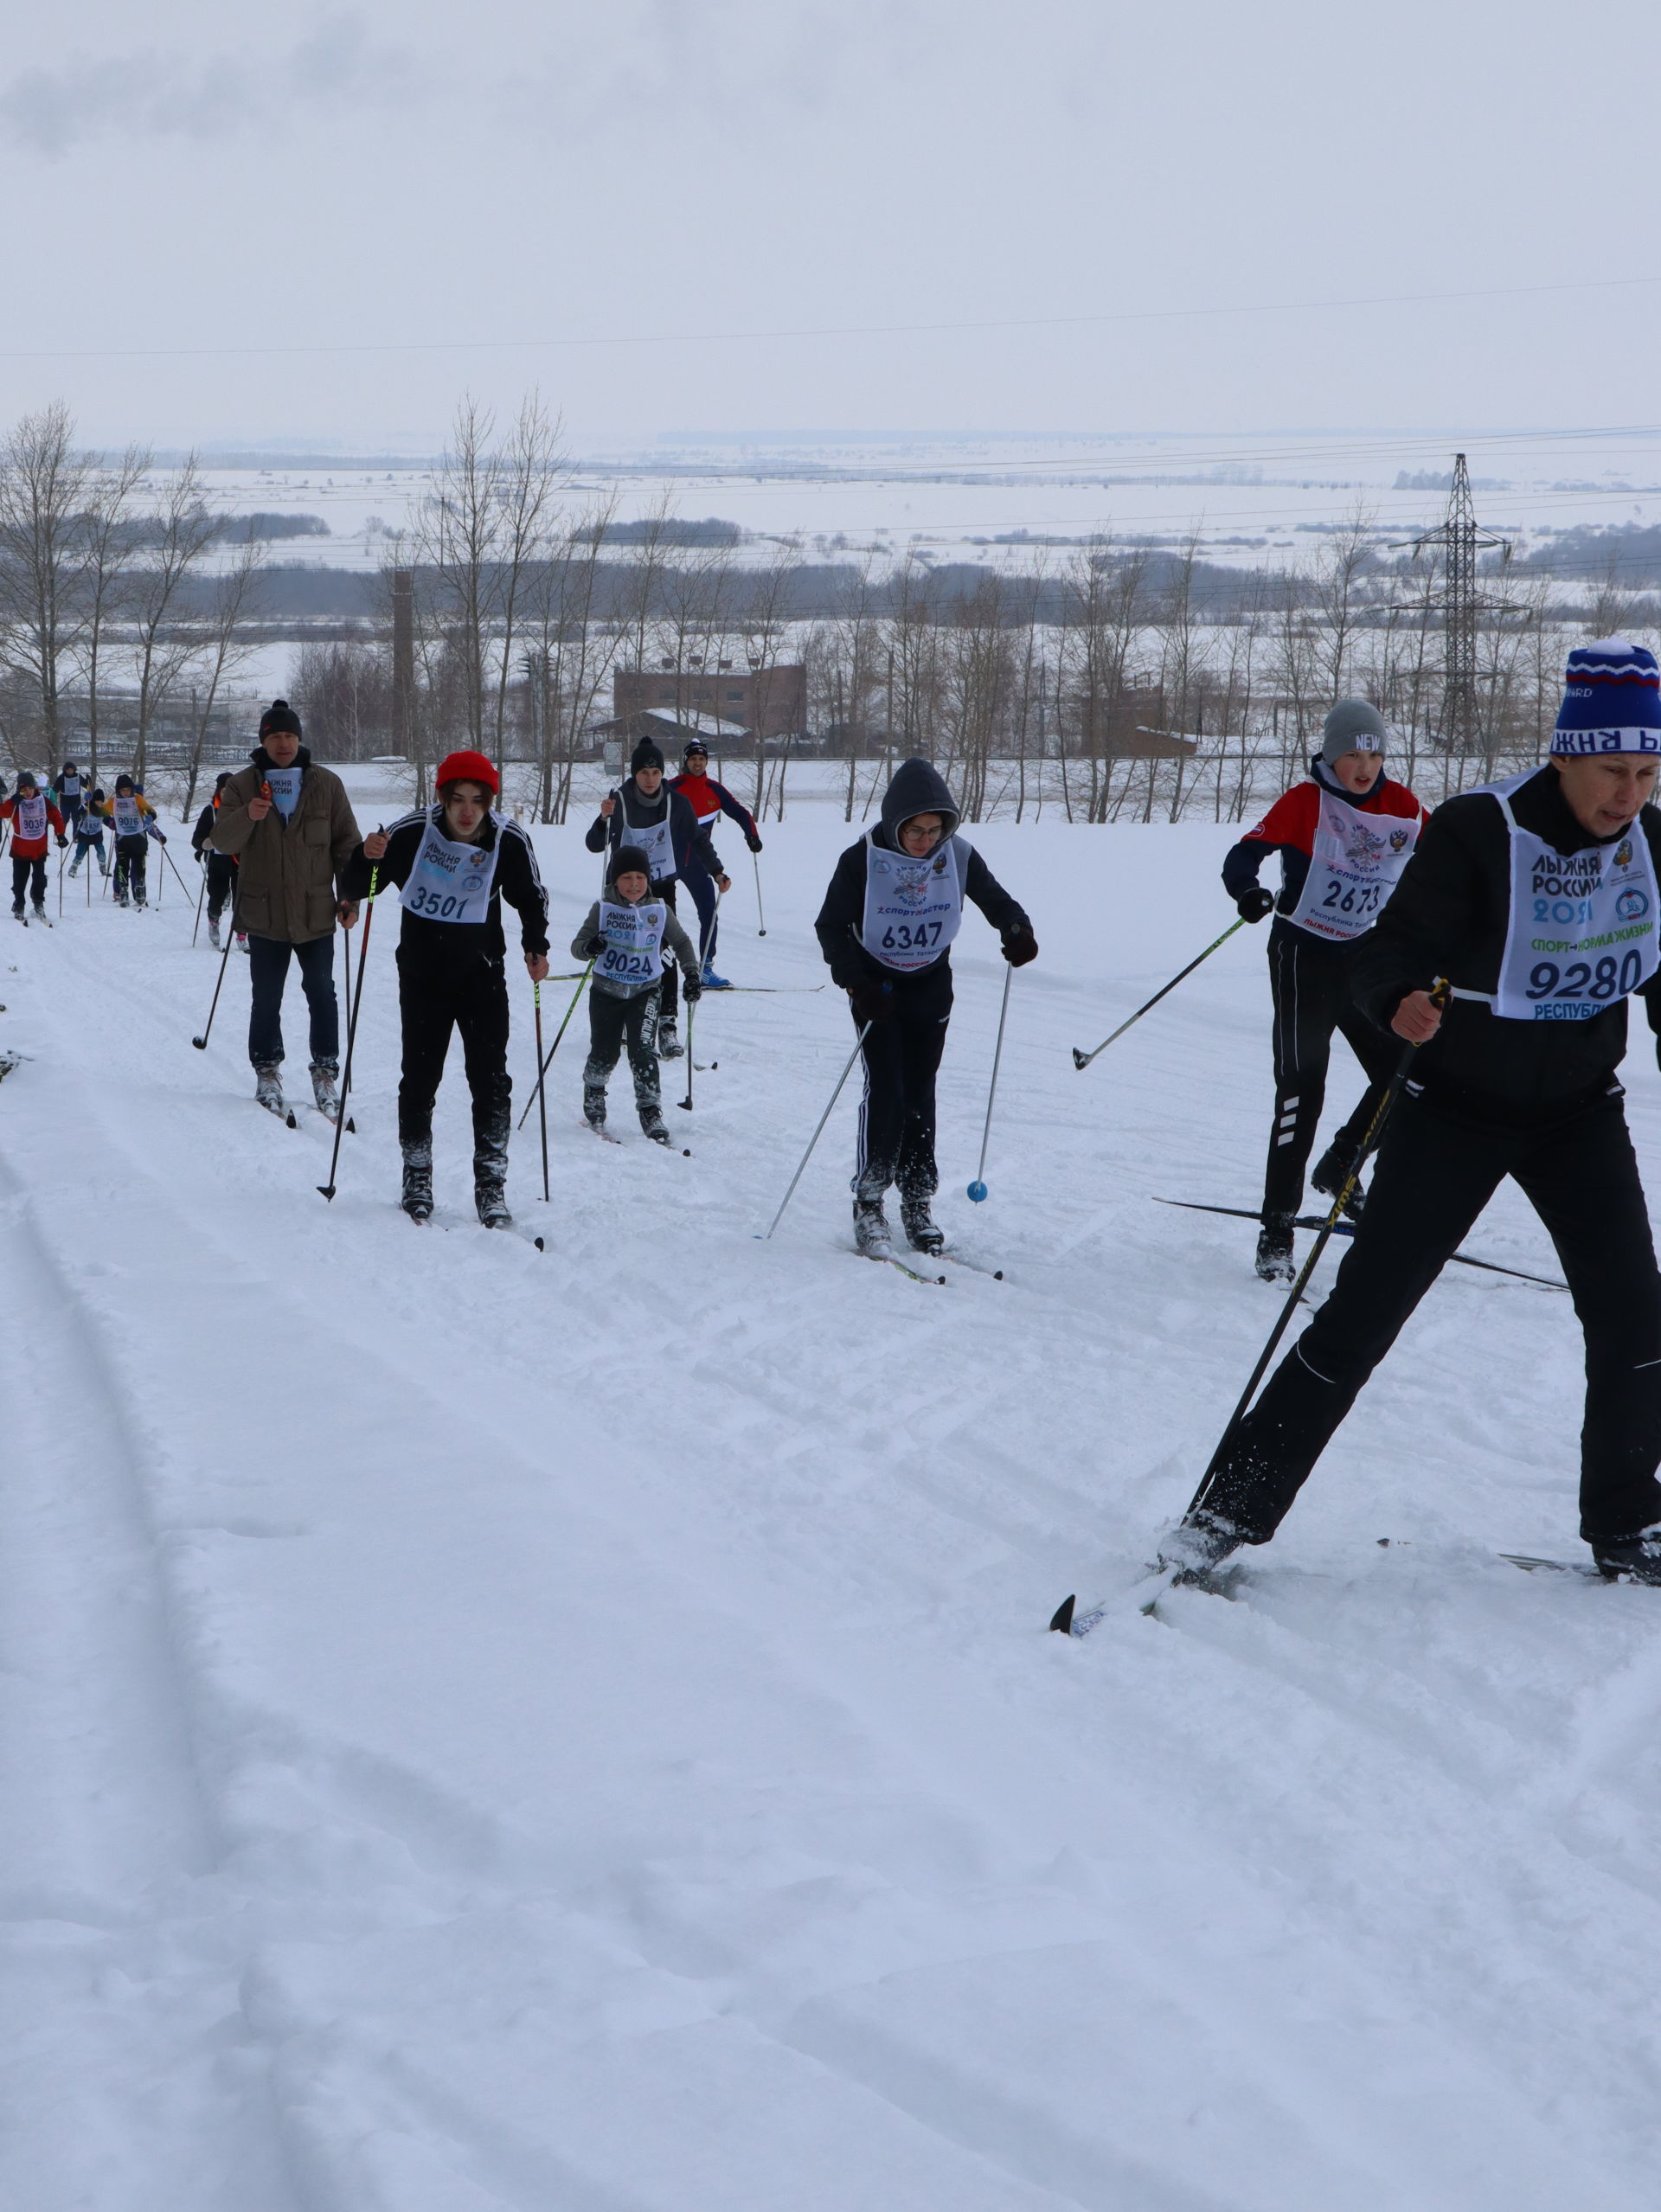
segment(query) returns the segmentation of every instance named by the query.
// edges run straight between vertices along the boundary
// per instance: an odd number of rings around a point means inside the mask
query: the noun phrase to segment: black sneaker
[[[1594,1562],[1605,1579],[1661,1586],[1661,1523],[1639,1532],[1632,1537],[1592,1545]]]
[[[909,1243],[914,1249],[933,1255],[940,1253],[944,1247],[944,1231],[932,1221],[929,1199],[926,1197],[912,1202],[902,1200],[901,1205],[901,1222]]]
[[[1296,1273],[1293,1253],[1293,1216],[1289,1213],[1273,1213],[1264,1216],[1256,1250],[1255,1270],[1259,1277],[1267,1282],[1292,1281]]]
[[[1348,1156],[1341,1153],[1337,1144],[1333,1144],[1324,1153],[1312,1172],[1310,1180],[1312,1189],[1330,1200],[1337,1198],[1350,1171],[1351,1161]],[[1364,1209],[1367,1196],[1357,1173],[1356,1183],[1344,1202],[1343,1214],[1352,1221],[1359,1221]]]

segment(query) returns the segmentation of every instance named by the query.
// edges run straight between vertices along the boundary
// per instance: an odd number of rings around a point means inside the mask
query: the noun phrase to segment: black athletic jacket
[[[547,920],[548,901],[530,842],[519,824],[510,821],[501,824],[502,846],[486,918],[482,924],[439,921],[404,911],[401,919],[400,951],[439,965],[459,964],[471,957],[501,959],[506,952],[500,907],[503,898],[519,912],[523,952],[532,957],[549,950]],[[369,894],[372,867],[378,870],[378,888],[405,884],[416,860],[426,824],[442,816],[438,805],[404,815],[389,828],[388,850],[379,863],[369,862],[360,843],[348,862],[342,882],[342,896],[360,900]],[[497,824],[487,817],[480,848],[488,850],[497,837]]]
[[[670,809],[670,840],[677,878],[686,874],[689,857],[716,880],[724,873],[712,843],[690,804],[664,781],[657,798],[648,802],[640,793],[632,774],[616,791],[619,804],[610,817],[598,816],[584,837],[587,850],[596,854],[625,842],[625,830],[660,825],[665,802]],[[660,890],[670,878],[653,878],[653,888]]]
[[[1469,792],[1446,801],[1432,814],[1391,900],[1362,942],[1351,972],[1354,997],[1369,1019],[1385,1029],[1404,996],[1444,975],[1456,986],[1487,993],[1496,990],[1509,920],[1510,859],[1509,830],[1493,797]],[[1626,1051],[1627,1010],[1624,1001],[1583,1022],[1530,1023],[1497,1016],[1486,1004],[1456,998],[1446,1010],[1440,1033],[1414,1056],[1413,1080],[1433,1099],[1472,1118],[1517,1127],[1550,1119],[1604,1089]],[[1581,827],[1562,795],[1556,770],[1548,764],[1510,797],[1517,822],[1568,856],[1601,842]],[[1661,811],[1645,805],[1638,818],[1661,877]],[[1660,976],[1642,992],[1651,1029],[1661,1033]]]
[[[815,926],[833,981],[845,991],[875,978],[899,991],[919,985],[949,964],[949,946],[927,966],[908,974],[896,972],[867,953],[860,939],[864,916],[866,882],[866,843],[863,837],[840,855]],[[899,850],[897,830],[907,820],[920,813],[936,812],[944,817],[947,837],[955,832],[959,817],[946,785],[930,763],[916,758],[897,768],[884,798],[874,842],[889,850]],[[995,879],[981,856],[972,847],[965,884],[965,894],[1002,935],[1016,926],[1031,928],[1026,913]]]

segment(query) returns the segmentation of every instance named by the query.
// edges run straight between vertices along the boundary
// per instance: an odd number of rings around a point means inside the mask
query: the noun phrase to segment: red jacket
[[[65,836],[65,825],[61,813],[56,806],[45,799],[44,794],[36,794],[35,801],[21,800],[15,795],[0,804],[0,817],[12,824],[13,833],[11,851],[17,859],[33,859],[44,856],[48,849],[48,824],[61,840]],[[20,805],[40,807],[43,815],[39,836],[25,837],[17,830],[17,816]]]
[[[1409,788],[1382,773],[1366,797],[1357,798],[1314,763],[1319,779],[1300,781],[1275,801],[1266,815],[1226,856],[1222,871],[1226,889],[1236,900],[1255,885],[1262,862],[1273,851],[1281,856],[1283,888],[1277,903],[1281,914],[1295,909],[1307,874],[1323,789],[1363,813],[1390,815],[1418,821],[1427,819],[1427,810]]]

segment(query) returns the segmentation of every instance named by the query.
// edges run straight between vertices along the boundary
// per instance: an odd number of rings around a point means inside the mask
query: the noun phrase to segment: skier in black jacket
[[[232,774],[228,769],[216,775],[213,797],[202,808],[192,836],[192,847],[199,863],[204,867],[209,948],[221,950],[220,920],[228,900],[234,905],[235,861],[216,850],[211,842],[220,805],[220,796]]]
[[[426,1221],[433,1212],[432,1113],[453,1028],[460,1030],[472,1104],[475,1198],[478,1220],[488,1228],[512,1226],[504,1196],[512,1087],[506,1064],[510,1023],[501,901],[517,908],[526,971],[536,983],[548,975],[547,899],[529,840],[518,824],[490,810],[500,785],[496,768],[484,754],[468,749],[442,760],[435,779],[439,802],[365,838],[348,864],[349,897],[367,895],[375,863],[380,888],[390,882],[401,887],[402,919],[397,957],[403,1040],[398,1128],[404,1165],[401,1205],[415,1222]]]
[[[587,849],[594,854],[624,844],[646,851],[651,869],[651,893],[676,912],[677,882],[695,868],[709,875],[723,893],[731,887],[709,836],[687,798],[664,786],[664,762],[661,749],[650,739],[641,739],[631,758],[631,775],[615,793],[608,794],[585,838]],[[662,1057],[678,1057],[683,1050],[677,1032],[677,968],[672,964],[665,969],[657,1029],[657,1049]]]
[[[935,1158],[935,1086],[953,997],[950,952],[967,896],[999,932],[1005,959],[1016,967],[1036,958],[1037,947],[1029,920],[967,841],[955,834],[959,815],[946,784],[929,762],[914,758],[896,769],[883,798],[879,825],[840,856],[815,926],[833,981],[848,992],[856,1029],[869,1029],[863,1047],[865,1079],[853,1182],[855,1237],[860,1252],[878,1260],[893,1257],[883,1200],[890,1183],[899,1188],[902,1223],[912,1247],[933,1253],[943,1248],[944,1234],[932,1220],[930,1202],[939,1183]]]
[[[1581,1532],[1605,1574],[1661,1583],[1661,1278],[1616,1071],[1626,1048],[1626,997],[1641,995],[1651,1029],[1661,1033],[1661,814],[1651,801],[1661,759],[1661,683],[1652,655],[1617,638],[1573,651],[1549,765],[1446,803],[1431,817],[1391,901],[1355,957],[1355,997],[1370,1019],[1419,1050],[1383,1141],[1369,1202],[1331,1295],[1228,1441],[1212,1487],[1167,1548],[1167,1559],[1191,1567],[1214,1563],[1241,1543],[1266,1543],[1369,1375],[1505,1176],[1515,1178],[1552,1236],[1585,1333],[1587,1381],[1580,1479]],[[1453,987],[1445,1016],[1429,995],[1441,977]]]

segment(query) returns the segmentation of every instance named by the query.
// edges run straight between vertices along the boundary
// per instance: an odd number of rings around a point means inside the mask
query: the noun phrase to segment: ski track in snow
[[[1183,1591],[1074,1645],[1042,1630],[1058,1598],[1123,1590],[1187,1495],[1277,1311],[1250,1271],[1251,1226],[1157,1208],[1155,1195],[1252,1202],[1270,1097],[1262,939],[1243,933],[1082,1076],[1070,1064],[1215,932],[1223,829],[1040,827],[974,833],[1035,918],[1043,955],[1016,979],[983,1207],[968,1206],[1003,970],[980,919],[966,920],[941,1095],[942,1219],[1005,1283],[952,1269],[943,1290],[856,1262],[847,1245],[851,1084],[773,1241],[765,1229],[851,1042],[839,995],[706,997],[690,1161],[638,1139],[625,1067],[611,1092],[622,1149],[595,1146],[574,1118],[587,1025],[580,1008],[549,1074],[550,1208],[542,1206],[535,1114],[515,1140],[510,1196],[547,1253],[471,1226],[459,1052],[439,1100],[436,1184],[451,1234],[415,1234],[396,1212],[394,906],[376,921],[336,1202],[321,1200],[332,1132],[307,1109],[290,1132],[253,1106],[237,955],[206,1055],[191,1051],[215,976],[181,904],[144,917],[70,902],[55,933],[13,933],[0,1040],[29,1056],[0,1086],[0,1268],[15,1318],[0,1529],[0,1833],[5,1961],[0,2201],[35,2212],[1622,2212],[1654,2201],[1660,1614],[1653,1593],[1517,1573],[1500,1548],[1573,1557],[1580,1345],[1564,1300],[1487,1277],[1438,1285],[1272,1548],[1252,1555],[1231,1600]],[[741,885],[725,904],[720,965],[738,981],[818,982],[811,920],[843,829],[806,814],[768,830],[766,942]],[[557,954],[593,894],[576,831],[539,831]],[[1506,1190],[1470,1241],[1481,1255],[1553,1273],[1544,1234]],[[1639,1024],[1626,1074],[1641,1156],[1661,1137],[1653,1061]],[[529,1095],[529,991],[514,996],[516,1089]],[[304,1002],[290,983],[288,1079],[305,1087]],[[1328,1128],[1360,1080],[1337,1045]]]

